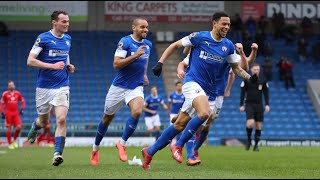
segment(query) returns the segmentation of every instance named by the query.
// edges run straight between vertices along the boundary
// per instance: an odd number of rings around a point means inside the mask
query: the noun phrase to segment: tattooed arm
[[[252,75],[250,75],[244,70],[240,67],[238,63],[229,63],[229,65],[232,69],[233,72],[238,76],[242,78],[247,81],[249,81],[249,80],[251,76]]]

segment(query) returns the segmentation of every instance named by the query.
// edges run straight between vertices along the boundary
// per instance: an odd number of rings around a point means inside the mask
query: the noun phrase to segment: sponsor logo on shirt
[[[220,56],[211,54],[204,51],[201,51],[199,57],[205,60],[207,60],[214,61],[218,63],[222,63],[224,60],[224,58]]]
[[[49,54],[47,54],[51,57],[62,56],[68,56],[69,52],[70,51],[56,50],[49,50]]]

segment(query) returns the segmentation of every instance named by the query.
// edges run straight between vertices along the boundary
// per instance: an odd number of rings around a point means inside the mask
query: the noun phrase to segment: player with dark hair
[[[197,114],[190,120],[178,117],[177,121],[175,123],[164,130],[156,142],[150,147],[143,148],[142,152],[144,160],[143,161],[143,168],[146,170],[150,169],[150,165],[153,155],[158,151],[165,147],[178,133],[183,132],[176,145],[172,147],[172,157],[181,164],[182,160],[182,148],[187,141],[191,138],[202,124],[206,123],[210,116],[211,112],[208,97],[215,97],[218,80],[223,81],[223,77],[229,66],[231,67],[234,73],[247,81],[257,82],[257,76],[251,76],[239,66],[238,61],[239,61],[238,56],[235,52],[235,48],[233,44],[229,39],[225,38],[230,28],[230,17],[224,12],[218,12],[213,14],[212,23],[212,31],[207,31],[195,32],[171,44],[164,52],[159,60],[157,65],[153,68],[153,72],[156,76],[160,76],[163,62],[168,59],[175,50],[183,47],[192,46],[192,49],[190,55],[189,69],[184,81],[183,89],[183,93],[185,97],[185,101],[181,109],[181,113],[191,114],[193,110]]]
[[[170,116],[170,125],[172,125],[172,119],[176,116],[177,116],[184,102],[185,98],[182,92],[182,87],[183,83],[180,81],[179,81],[175,83],[175,91],[171,92],[168,99],[168,107],[170,111],[169,110]],[[170,144],[170,148],[174,145],[179,135],[174,138],[173,138],[171,143]]]
[[[64,149],[66,134],[66,120],[69,107],[70,98],[69,73],[74,73],[75,67],[70,62],[69,52],[71,47],[71,36],[65,33],[68,31],[69,23],[69,16],[67,12],[58,10],[60,11],[54,11],[51,16],[52,29],[39,35],[36,40],[29,54],[27,61],[27,65],[31,67],[39,68],[39,70],[36,87],[36,106],[38,117],[32,124],[31,128],[28,134],[28,141],[32,144],[36,141],[38,130],[45,127],[48,123],[50,118],[50,112],[53,106],[54,107],[57,127],[55,133],[55,143],[54,154],[52,162],[53,166],[59,166],[63,161],[62,153]]]

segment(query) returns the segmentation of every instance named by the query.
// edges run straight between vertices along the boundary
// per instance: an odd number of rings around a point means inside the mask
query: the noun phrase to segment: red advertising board
[[[241,2],[241,16],[242,20],[246,21],[251,15],[255,20],[257,20],[259,19],[261,15],[265,15],[265,2],[263,1],[245,1]]]

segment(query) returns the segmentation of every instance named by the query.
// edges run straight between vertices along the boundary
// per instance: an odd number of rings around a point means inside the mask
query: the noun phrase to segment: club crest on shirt
[[[200,89],[196,89],[195,92],[196,93],[200,93],[201,90]]]
[[[225,52],[227,51],[227,47],[223,46],[222,47],[222,51]]]
[[[66,41],[66,45],[69,46],[70,46],[70,42],[68,41]]]

